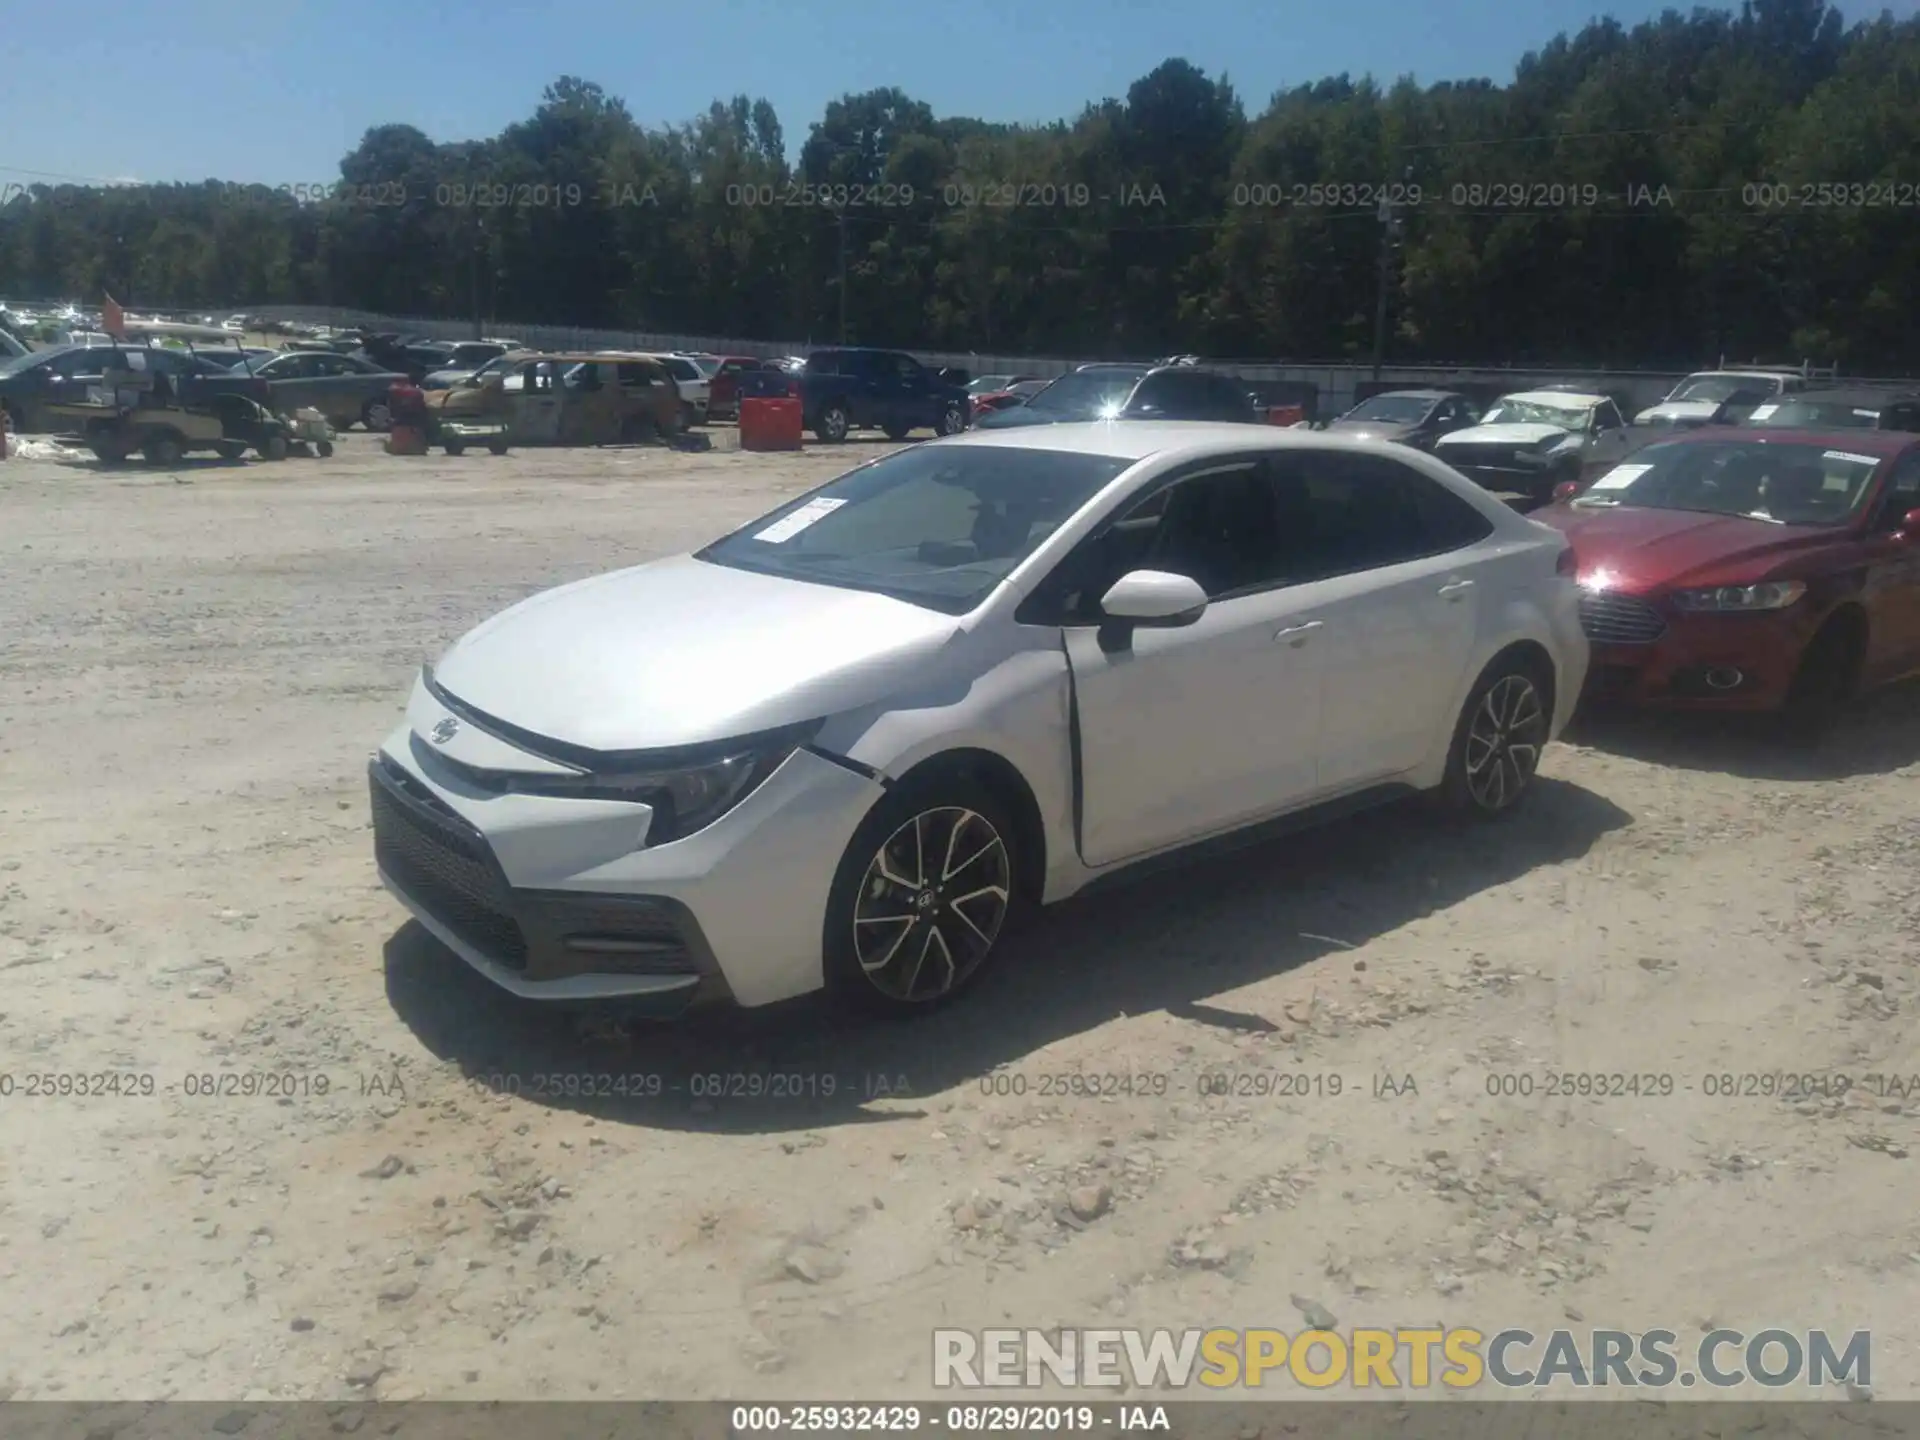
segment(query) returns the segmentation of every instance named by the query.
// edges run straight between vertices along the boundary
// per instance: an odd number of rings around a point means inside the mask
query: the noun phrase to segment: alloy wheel
[[[1006,919],[1011,899],[1011,864],[1006,844],[992,823],[976,811],[959,806],[924,810],[894,831],[882,844],[867,866],[853,913],[853,947],[862,974],[887,999],[924,1004],[944,997],[965,981],[989,955]]]
[[[1489,812],[1502,811],[1519,798],[1535,774],[1546,736],[1547,720],[1536,685],[1525,675],[1506,674],[1489,688],[1474,712],[1464,749],[1467,789],[1475,804]]]

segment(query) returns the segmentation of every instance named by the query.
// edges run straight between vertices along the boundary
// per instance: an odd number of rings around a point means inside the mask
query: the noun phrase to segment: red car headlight
[[[1806,593],[1806,584],[1798,581],[1777,581],[1744,586],[1725,586],[1678,591],[1672,598],[1677,608],[1690,612],[1735,613],[1777,611],[1792,605]]]

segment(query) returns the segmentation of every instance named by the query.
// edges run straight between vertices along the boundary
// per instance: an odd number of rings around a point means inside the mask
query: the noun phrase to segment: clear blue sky
[[[1253,113],[1277,90],[1342,72],[1433,81],[1486,75],[1505,82],[1524,52],[1605,12],[1630,25],[1667,7],[1652,0],[1379,0],[1277,5],[1266,0],[972,0],[936,5],[897,0],[558,0],[167,0],[132,5],[10,4],[0,18],[0,192],[40,179],[231,180],[275,185],[334,181],[339,161],[375,123],[411,122],[439,141],[489,136],[532,111],[545,83],[575,73],[621,96],[645,125],[685,122],[715,99],[742,93],[772,101],[793,151],[832,97],[891,84],[947,113],[1016,122],[1068,118],[1176,55],[1231,79]],[[1850,21],[1882,7],[1842,5]],[[1896,14],[1911,14],[1920,0],[1891,0]]]

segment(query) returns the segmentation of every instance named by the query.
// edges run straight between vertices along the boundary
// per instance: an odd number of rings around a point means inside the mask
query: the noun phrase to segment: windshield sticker
[[[1756,407],[1750,414],[1750,420],[1762,420],[1771,416],[1781,407],[1776,403],[1768,403]]]
[[[1879,416],[1879,412],[1874,410],[1858,408],[1853,408],[1852,413],[1857,416],[1869,419],[1877,420]]]
[[[1836,460],[1869,466],[1875,466],[1879,463],[1878,458],[1833,450],[1823,452],[1823,459]]]
[[[1653,468],[1651,464],[1618,465],[1594,481],[1590,487],[1591,491],[1608,491],[1624,489],[1628,487],[1643,474]]]
[[[751,537],[764,543],[784,543],[847,503],[843,499],[824,498],[812,500]]]

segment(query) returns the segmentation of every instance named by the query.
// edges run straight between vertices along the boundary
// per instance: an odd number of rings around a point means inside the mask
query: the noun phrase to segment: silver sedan
[[[1022,912],[1199,844],[1423,791],[1470,817],[1503,815],[1528,794],[1543,749],[1568,721],[1588,667],[1570,551],[1560,533],[1517,515],[1438,462],[1404,447],[1285,428],[1119,421],[966,434],[890,453],[698,550],[537,594],[477,627],[418,677],[408,712],[370,763],[376,857],[386,885],[426,929],[482,973],[519,996],[568,1002],[613,997],[665,1015],[714,997],[756,1007],[820,988],[880,1010],[920,1010],[956,996],[980,975]]]

